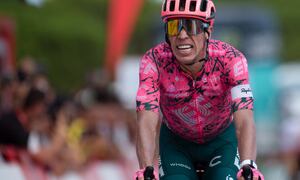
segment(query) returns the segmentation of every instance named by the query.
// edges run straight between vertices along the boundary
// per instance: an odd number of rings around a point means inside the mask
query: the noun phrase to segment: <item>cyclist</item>
[[[194,180],[198,178],[196,172],[198,166],[204,168],[203,180],[232,180],[237,179],[242,180],[242,167],[246,166],[250,167],[255,180],[264,179],[255,163],[256,155],[256,132],[253,117],[253,98],[248,77],[247,61],[243,54],[229,44],[210,38],[212,32],[216,10],[212,0],[164,0],[161,13],[162,19],[165,24],[166,41],[150,49],[142,58],[140,64],[140,82],[137,94],[137,113],[138,119],[137,152],[140,168],[136,173],[137,179],[154,179],[144,177],[146,167],[152,167],[155,156],[157,136],[159,139],[159,178],[163,180]],[[160,118],[162,122],[160,127]]]

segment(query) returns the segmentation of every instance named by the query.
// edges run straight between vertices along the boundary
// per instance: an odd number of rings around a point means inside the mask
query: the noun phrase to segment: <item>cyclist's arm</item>
[[[231,90],[232,100],[232,106],[234,114],[234,118],[238,140],[239,153],[242,161],[246,159],[256,160],[256,133],[254,120],[253,115],[253,101],[254,101],[248,75],[248,69],[247,60],[242,53],[237,50],[233,48],[229,48],[232,50],[227,52],[226,57],[228,57],[225,67],[226,74],[228,74],[227,81],[229,85]]]
[[[156,140],[158,135],[157,131],[157,127],[159,124],[159,102],[160,98],[159,83],[159,74],[156,63],[154,57],[153,51],[150,50],[145,54],[141,60],[140,64],[139,77],[139,86],[136,99],[137,103],[137,140],[136,149],[140,167],[142,169],[148,166],[153,166],[153,159],[155,155],[156,144]]]
[[[242,161],[246,159],[256,160],[256,132],[255,125],[253,117],[253,112],[254,111],[245,109],[243,110],[239,110],[234,113],[234,118],[236,129],[237,136],[238,140],[238,147],[241,160]]]
[[[138,126],[137,133],[137,143],[136,147],[139,164],[141,169],[146,167],[147,166],[153,166],[153,160],[155,156],[156,146],[156,141],[159,133],[158,133],[159,119],[159,114],[151,111],[141,111],[136,115],[138,115],[137,126]]]

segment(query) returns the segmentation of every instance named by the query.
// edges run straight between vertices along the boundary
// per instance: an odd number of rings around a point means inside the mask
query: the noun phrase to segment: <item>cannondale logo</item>
[[[226,180],[235,180],[230,176],[232,175],[227,175],[226,178]]]

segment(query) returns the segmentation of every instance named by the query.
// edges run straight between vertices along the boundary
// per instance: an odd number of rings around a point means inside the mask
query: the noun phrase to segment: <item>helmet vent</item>
[[[203,12],[205,12],[207,8],[207,4],[208,4],[207,0],[202,0],[200,6],[200,10]]]
[[[185,11],[186,0],[180,0],[179,7],[179,11]]]
[[[209,18],[210,19],[216,18],[215,17],[215,9],[213,8],[211,8],[211,14]]]
[[[163,11],[166,11],[167,3],[167,1],[165,0],[163,6]]]
[[[175,9],[175,0],[171,1],[170,2],[170,11],[174,11]]]
[[[190,4],[189,10],[191,11],[195,11],[196,9],[196,3],[198,2],[194,1],[191,1]]]

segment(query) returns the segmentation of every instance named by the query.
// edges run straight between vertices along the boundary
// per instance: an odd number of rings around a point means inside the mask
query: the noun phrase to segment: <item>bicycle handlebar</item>
[[[243,176],[245,180],[253,180],[253,173],[251,169],[251,167],[246,165],[247,166],[244,166],[242,167],[243,171],[242,172],[242,176]]]
[[[155,179],[154,172],[154,168],[151,166],[147,166],[144,172],[144,180],[151,180]]]

